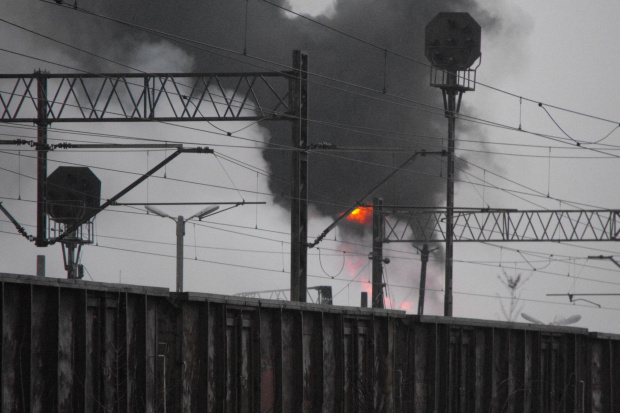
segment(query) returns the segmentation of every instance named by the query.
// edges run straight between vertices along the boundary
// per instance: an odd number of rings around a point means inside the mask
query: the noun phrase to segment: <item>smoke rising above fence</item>
[[[211,72],[284,70],[290,67],[292,49],[302,49],[309,54],[310,85],[309,106],[310,113],[309,142],[313,144],[326,142],[339,147],[371,148],[369,152],[316,151],[311,154],[309,167],[310,201],[323,213],[335,215],[351,204],[410,155],[399,148],[439,150],[444,146],[445,126],[440,91],[429,86],[429,72],[423,53],[424,27],[439,11],[466,10],[475,16],[486,31],[491,31],[499,23],[471,1],[436,1],[428,3],[394,0],[379,3],[370,1],[336,1],[328,17],[316,16],[320,22],[356,38],[352,38],[290,13],[267,1],[189,2],[178,3],[157,0],[148,2],[80,2],[78,7],[149,29],[151,34],[114,22],[43,4],[30,5],[53,16],[62,14],[65,24],[59,25],[57,20],[40,18],[42,27],[54,26],[54,32],[63,32],[82,48],[142,70],[164,70],[167,63],[189,60],[194,70]],[[383,197],[386,205],[436,206],[443,203],[445,188],[444,164],[437,156],[418,159],[374,194]],[[285,150],[267,150],[264,155],[269,163],[272,176],[270,187],[274,194],[289,194],[290,154]],[[61,51],[93,72],[127,70],[119,66],[70,49]],[[282,149],[291,145],[289,126],[266,122],[261,123],[270,131],[271,143]],[[160,36],[166,33],[179,36],[162,42]],[[279,1],[280,6],[290,8],[289,2]],[[285,206],[289,203],[284,196],[281,203]],[[185,58],[177,49],[185,51]]]
[[[214,72],[290,70],[292,49],[301,49],[308,53],[310,77],[309,94],[309,144],[327,143],[342,148],[356,148],[364,151],[314,151],[310,153],[309,174],[310,203],[321,214],[335,217],[356,202],[370,200],[359,198],[411,155],[411,150],[439,151],[445,147],[446,121],[443,115],[440,91],[429,86],[429,72],[423,52],[425,25],[440,11],[469,11],[488,32],[500,24],[471,1],[438,1],[427,4],[402,0],[390,0],[380,3],[369,1],[336,1],[330,15],[314,17],[340,33],[287,12],[265,1],[195,2],[178,3],[156,0],[151,2],[80,1],[79,8],[148,29],[149,33],[112,21],[43,3],[23,4],[24,16],[37,15],[41,31],[95,54],[107,57],[107,61],[82,52],[55,44],[49,51],[50,61],[57,61],[60,55],[72,66],[96,73],[131,71],[132,67],[145,71],[183,71]],[[417,159],[372,195],[382,197],[386,205],[440,206],[445,202],[445,163],[438,157],[429,156]],[[269,143],[279,150],[267,149],[263,154],[268,163],[271,176],[269,186],[277,201],[287,208],[290,188],[290,158],[291,134],[289,125],[266,121],[260,123],[269,133]],[[369,231],[344,224],[342,230],[356,237]],[[279,1],[279,6],[290,7],[287,1]],[[51,71],[67,71],[50,66]],[[43,47],[33,40],[33,47]]]

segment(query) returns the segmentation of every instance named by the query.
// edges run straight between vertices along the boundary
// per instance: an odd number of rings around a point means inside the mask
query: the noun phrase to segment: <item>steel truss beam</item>
[[[45,220],[47,181],[47,129],[53,122],[124,122],[156,121],[165,122],[192,121],[249,121],[272,120],[298,121],[299,111],[290,108],[301,106],[291,95],[292,86],[299,72],[203,73],[167,73],[145,74],[128,73],[104,74],[52,74],[38,70],[33,74],[0,74],[0,123],[35,123],[38,129],[37,146],[38,161],[37,184],[37,228],[36,245],[43,247],[49,244],[46,239],[47,225]]]
[[[235,294],[235,296],[249,298],[253,298],[275,300],[289,301],[290,289],[280,289],[276,290],[271,290],[246,292]],[[313,287],[307,287],[306,291],[307,293],[307,300],[303,300],[306,302],[321,304],[331,304],[331,286],[317,286]],[[316,294],[310,293],[315,289]],[[329,292],[326,294],[326,290]]]
[[[540,242],[617,241],[619,237],[618,223],[620,215],[620,210],[556,210],[550,211],[540,210],[518,211],[453,211],[453,242]],[[446,223],[447,211],[420,210],[403,213],[393,213],[389,218],[384,220],[385,226],[384,242],[446,242]]]
[[[307,271],[307,194],[308,74],[307,69],[308,55],[296,49],[293,53],[293,71],[275,72],[217,73],[166,73],[144,74],[129,73],[111,74],[51,74],[40,71],[30,75],[20,74],[0,74],[0,123],[35,123],[38,127],[37,149],[38,153],[37,194],[37,228],[36,245],[42,247],[51,244],[46,238],[47,226],[45,218],[47,185],[47,127],[55,122],[129,122],[152,121],[168,122],[191,121],[247,121],[280,120],[292,122],[293,146],[300,152],[294,152],[291,197],[292,244],[291,251],[291,300],[306,301]]]
[[[289,80],[294,76],[291,72],[223,73],[89,74],[52,74],[39,72],[31,75],[11,74],[0,75],[0,123],[30,122],[53,122],[150,121],[182,121],[249,120],[278,119],[291,113],[289,97]],[[39,83],[46,84],[45,96],[40,97]],[[46,97],[47,101],[43,107],[38,103]]]

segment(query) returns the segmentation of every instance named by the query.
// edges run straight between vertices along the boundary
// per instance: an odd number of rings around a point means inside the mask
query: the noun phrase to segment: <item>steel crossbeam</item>
[[[144,74],[58,74],[38,73],[30,75],[0,75],[0,123],[35,122],[45,122],[140,121],[230,121],[277,119],[290,115],[289,84],[292,74],[288,72],[268,72],[264,73],[170,73]],[[47,82],[47,100],[43,118],[39,117],[38,81],[42,79]]]
[[[454,210],[453,215],[453,242],[538,242],[617,241],[619,237],[618,223],[620,215],[620,210],[556,210],[550,211],[540,210],[518,211],[462,211]],[[394,213],[384,220],[385,230],[384,242],[446,242],[446,211],[428,210],[418,210],[404,213]]]
[[[292,137],[293,147],[297,149],[293,154],[293,174],[291,188],[291,221],[292,225],[291,248],[291,300],[306,301],[307,271],[307,185],[308,88],[307,54],[296,49],[293,53],[293,71],[230,73],[162,73],[148,74],[132,73],[110,74],[52,74],[40,70],[32,74],[0,74],[0,123],[33,123],[37,125],[37,233],[35,244],[41,248],[51,244],[47,236],[47,223],[45,219],[47,200],[47,153],[50,149],[47,140],[47,127],[55,122],[129,122],[155,121],[164,122],[195,121],[290,121],[293,126]]]

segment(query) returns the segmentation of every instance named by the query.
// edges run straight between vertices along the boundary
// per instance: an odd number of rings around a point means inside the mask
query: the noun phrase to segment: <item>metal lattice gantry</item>
[[[145,74],[128,73],[104,74],[55,74],[39,71],[32,74],[0,74],[0,123],[35,123],[38,129],[37,144],[38,170],[37,175],[37,234],[35,242],[37,246],[47,246],[47,224],[45,218],[46,205],[47,153],[50,148],[47,142],[47,127],[56,122],[74,123],[89,122],[131,122],[154,121],[167,122],[190,121],[228,121],[295,120],[295,113],[290,108],[296,106],[291,93],[299,76],[296,72],[234,73],[167,73]]]
[[[463,211],[455,210],[452,216],[453,242],[541,242],[615,241],[619,239],[618,221],[620,220],[620,210],[530,210],[526,211],[508,210],[497,210]],[[393,213],[384,221],[385,229],[384,242],[445,242],[447,232],[446,224],[447,210],[410,210],[405,212]]]
[[[42,247],[51,244],[47,237],[46,207],[47,201],[47,153],[51,149],[47,141],[47,129],[53,122],[125,122],[234,121],[261,121],[270,120],[291,122],[292,127],[293,164],[291,221],[292,225],[291,254],[291,296],[293,300],[305,301],[307,268],[307,174],[308,89],[307,54],[296,49],[293,53],[292,70],[277,72],[225,73],[153,73],[59,74],[38,71],[33,74],[0,74],[0,123],[34,123],[37,127],[37,228],[36,245]]]
[[[246,292],[235,294],[235,296],[249,298],[253,298],[274,300],[289,301],[290,289],[279,289],[275,290],[270,290]],[[316,286],[307,288],[307,301],[311,303],[322,304],[332,304],[332,286]],[[316,293],[311,293],[312,291],[316,291]]]
[[[205,73],[107,74],[50,74],[39,72],[29,75],[0,75],[0,119],[2,123],[21,122],[36,122],[145,121],[170,121],[193,120],[197,121],[278,119],[289,114],[290,109],[288,80],[293,76],[288,72],[242,73]]]

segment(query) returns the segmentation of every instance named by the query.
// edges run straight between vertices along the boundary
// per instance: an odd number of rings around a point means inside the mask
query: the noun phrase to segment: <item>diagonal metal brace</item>
[[[115,204],[117,200],[133,189],[147,179],[164,166],[183,153],[213,153],[215,152],[207,147],[199,147],[195,148],[180,148],[161,162],[148,171],[142,176],[99,207],[92,210],[57,237],[53,238],[48,241],[48,245],[51,245],[62,240],[75,231],[82,225],[88,221],[109,206]]]
[[[29,240],[31,242],[35,240],[35,236],[29,235],[26,231],[9,212],[7,209],[2,206],[2,202],[0,202],[0,211],[2,211],[13,224],[17,230],[19,234],[23,236]]]
[[[376,191],[380,187],[391,178],[399,172],[410,162],[419,155],[425,156],[431,154],[445,156],[447,152],[443,151],[437,151],[429,152],[422,150],[423,151],[416,152],[382,180],[377,184],[362,197],[362,200],[366,198]],[[316,239],[313,243],[307,244],[308,248],[312,248],[319,244],[332,229],[343,219],[347,217],[357,208],[362,205],[363,201],[358,201],[330,224]]]

